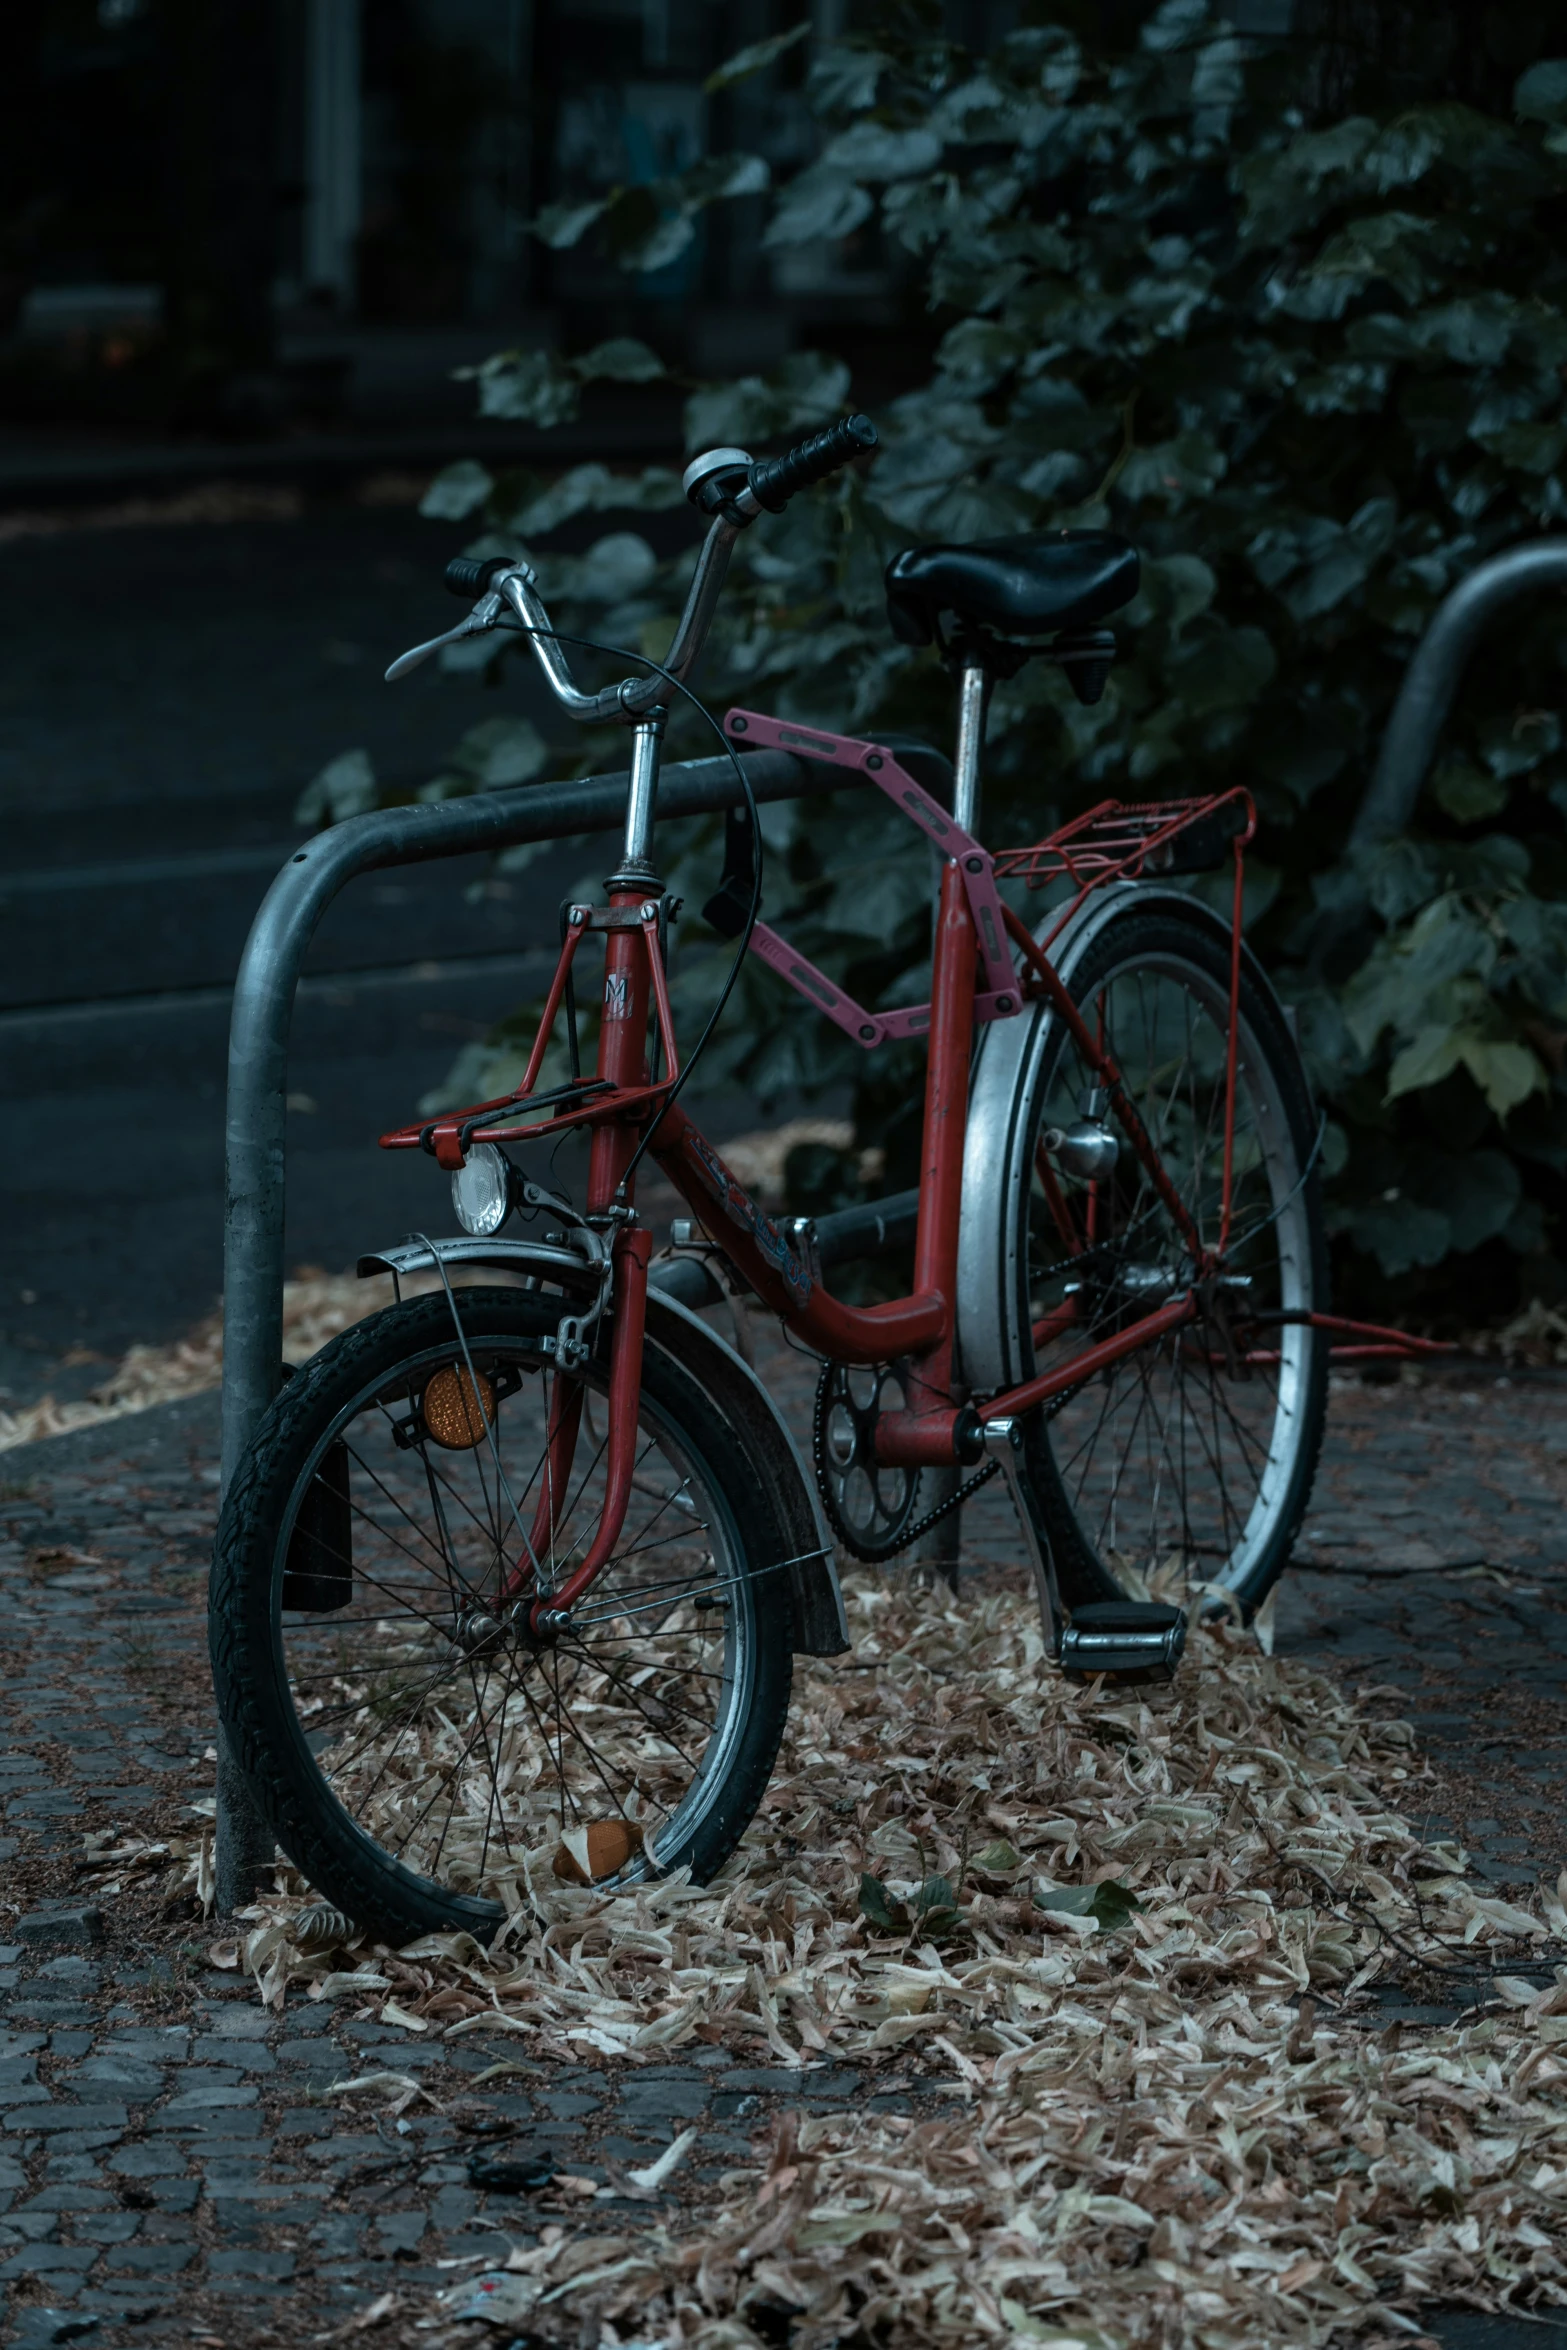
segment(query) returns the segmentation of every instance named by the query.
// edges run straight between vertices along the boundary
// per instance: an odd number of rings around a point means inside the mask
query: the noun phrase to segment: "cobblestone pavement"
[[[390,2291],[414,2311],[442,2284],[539,2224],[540,2202],[476,2188],[469,2165],[500,2134],[602,2180],[615,2165],[644,2162],[693,2123],[702,2136],[677,2185],[697,2190],[745,2156],[756,2128],[780,2107],[857,2098],[907,2107],[933,2093],[912,2069],[747,2071],[717,2049],[659,2068],[535,2067],[515,2035],[429,2048],[331,2003],[293,2002],[277,2017],[207,1958],[212,1936],[189,1897],[133,1876],[72,1918],[89,1835],[192,1836],[212,1798],[212,1718],[204,1671],[203,1578],[215,1507],[216,1398],[201,1398],[0,1459],[0,2326],[22,2347],[83,2337],[108,2345],[162,2338],[235,2346],[323,2332]],[[1562,1669],[1567,1658],[1567,1397],[1560,1381],[1508,1383],[1488,1374],[1416,1386],[1347,1384],[1336,1394],[1317,1506],[1279,1605],[1279,1647],[1321,1657],[1415,1721],[1433,1765],[1430,1826],[1459,1832],[1498,1885],[1532,1886],[1564,1865]],[[397,2121],[356,2117],[332,2084],[379,2068],[417,2077],[428,2091]],[[1454,2313],[1431,2321],[1446,2350],[1506,2350],[1558,2341],[1557,2330]],[[989,1494],[966,1514],[966,1561],[979,1568],[1008,1542]],[[1402,1995],[1410,2025],[1456,2013],[1457,1986]],[[763,1358],[797,1403],[799,1369]],[[630,2216],[612,2196],[588,2207],[609,2225]]]

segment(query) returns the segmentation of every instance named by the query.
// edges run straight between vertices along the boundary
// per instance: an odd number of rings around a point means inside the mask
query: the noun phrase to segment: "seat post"
[[[984,664],[970,657],[965,660],[961,671],[953,814],[957,824],[973,835],[980,820],[982,752],[990,679]]]

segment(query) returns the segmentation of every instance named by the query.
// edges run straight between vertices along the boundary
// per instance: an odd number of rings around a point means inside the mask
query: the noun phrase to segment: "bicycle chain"
[[[971,1478],[914,1525],[900,1548],[906,1550],[948,1516],[959,1508],[997,1473],[1001,1464],[993,1458]],[[1047,1422],[1081,1393],[1088,1382],[1079,1382],[1036,1408]]]
[[[964,1504],[997,1474],[1001,1464],[993,1458],[950,1495],[914,1523],[892,1556],[900,1556]],[[820,1426],[813,1430],[813,1460],[820,1492],[834,1528],[847,1547],[853,1548],[827,1502],[827,1489]],[[1087,1382],[1078,1382],[1036,1408],[1044,1420],[1049,1421],[1081,1393]]]
[[[900,1555],[961,1506],[999,1471],[999,1461],[991,1460],[972,1477],[914,1524],[900,1547]]]
[[[895,1555],[902,1555],[959,1508],[996,1475],[1001,1464],[993,1459],[911,1527]],[[1085,1265],[1124,1252],[1125,1234],[1115,1241],[1092,1244],[1077,1255],[1047,1269],[1040,1277],[1044,1281],[1059,1273],[1082,1270]],[[1082,1393],[1088,1382],[1080,1380],[1036,1408],[1043,1420],[1050,1421]],[[818,1428],[813,1446],[819,1486],[825,1499],[826,1488],[820,1432]]]

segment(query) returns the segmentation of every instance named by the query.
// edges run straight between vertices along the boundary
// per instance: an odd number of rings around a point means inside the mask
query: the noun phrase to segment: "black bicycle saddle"
[[[909,548],[895,557],[885,571],[889,619],[895,635],[906,644],[925,645],[939,638],[941,618],[950,614],[964,631],[992,632],[1015,639],[1090,626],[1129,602],[1138,591],[1140,566],[1137,548],[1114,534],[1089,529],[1015,535],[967,544],[934,544]]]

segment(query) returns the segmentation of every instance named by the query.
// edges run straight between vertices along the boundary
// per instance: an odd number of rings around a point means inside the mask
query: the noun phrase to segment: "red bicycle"
[[[574,902],[528,1069],[515,1092],[383,1136],[449,1170],[461,1236],[384,1251],[360,1270],[439,1271],[442,1284],[348,1330],[287,1383],[224,1507],[213,1590],[214,1670],[233,1749],[283,1849],[332,1898],[391,1938],[464,1924],[487,1939],[541,1869],[614,1883],[684,1867],[705,1880],[733,1850],[763,1796],[786,1721],[793,1655],[847,1646],[833,1547],[886,1560],[933,1523],[926,1480],[942,1473],[946,1509],[999,1469],[1010,1482],[1054,1660],[1071,1673],[1170,1674],[1194,1606],[1254,1611],[1287,1563],[1323,1436],[1330,1332],[1377,1353],[1419,1344],[1327,1313],[1316,1116],[1288,1018],[1241,936],[1244,860],[1256,817],[1245,790],[1137,806],[1106,802],[1032,846],[993,856],[978,835],[984,711],[993,680],[1036,654],[1061,662],[1081,699],[1098,699],[1116,648],[1104,621],[1137,591],[1136,550],[1092,531],[907,550],[887,570],[891,624],[906,641],[938,644],[960,679],[951,805],[931,790],[930,755],[730,710],[722,724],[745,790],[743,747],[775,747],[864,776],[941,852],[930,1002],[891,1010],[859,1006],[762,920],[754,801],[729,818],[723,879],[705,915],[863,1046],[929,1037],[917,1227],[908,1295],[856,1307],[826,1287],[808,1221],[769,1218],[689,1116],[666,970],[672,904],[651,860],[667,696],[687,690],[738,534],[876,441],[854,417],[773,462],[721,448],[687,469],[686,492],[710,524],[667,664],[592,695],[580,689],[525,564],[459,559],[447,580],[475,602],[451,637],[504,626],[525,632],[556,697],[578,719],[622,718],[633,742],[624,844],[601,905]],[[821,1362],[812,1488],[771,1397],[709,1325],[660,1288],[635,1179],[651,1155],[734,1273]],[[583,1203],[525,1175],[511,1153],[588,1133]],[[590,944],[604,948],[596,1066],[580,1066],[576,1000]],[[1193,893],[1190,876],[1230,868],[1228,919]],[[540,1090],[547,1046],[565,1029],[567,1079]],[[507,1285],[452,1286],[453,1266],[503,1270]]]

